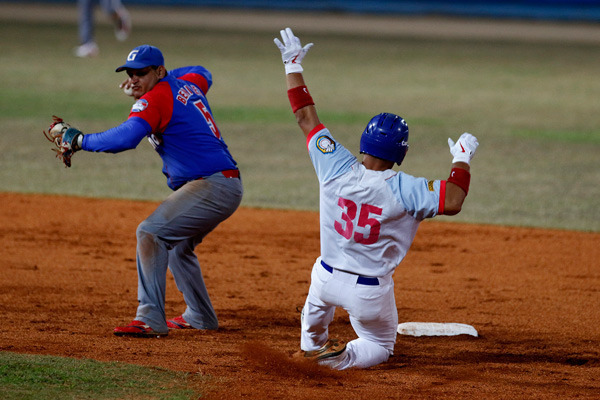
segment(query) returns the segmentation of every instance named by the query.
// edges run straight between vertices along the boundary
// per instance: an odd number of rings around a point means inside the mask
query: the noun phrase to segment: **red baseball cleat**
[[[187,322],[184,319],[181,314],[180,316],[179,316],[167,321],[167,326],[171,329],[195,329]]]
[[[114,329],[114,333],[116,336],[120,336],[139,337],[143,338],[156,337],[167,336],[169,332],[158,332],[154,330],[148,325],[141,321],[137,320],[133,320],[129,325],[125,326],[117,327]]]

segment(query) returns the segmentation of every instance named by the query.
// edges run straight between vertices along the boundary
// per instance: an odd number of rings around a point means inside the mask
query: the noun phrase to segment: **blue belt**
[[[379,285],[379,283],[378,278],[374,277],[372,277],[358,276],[357,281],[358,284],[368,285],[375,286]],[[333,273],[333,268],[321,260],[321,264],[325,270],[326,270],[330,273]]]

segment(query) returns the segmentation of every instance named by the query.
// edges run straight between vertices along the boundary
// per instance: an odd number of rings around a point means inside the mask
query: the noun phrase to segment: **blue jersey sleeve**
[[[141,118],[134,117],[127,120],[118,126],[102,132],[84,135],[82,143],[82,149],[86,151],[95,152],[101,152],[116,153],[135,148],[145,136],[151,133],[151,128],[149,124]]]
[[[388,180],[388,183],[397,200],[402,204],[409,214],[419,221],[424,219],[433,217],[437,215],[439,207],[440,185],[440,181],[429,181],[424,178],[417,178],[400,171],[394,178]]]

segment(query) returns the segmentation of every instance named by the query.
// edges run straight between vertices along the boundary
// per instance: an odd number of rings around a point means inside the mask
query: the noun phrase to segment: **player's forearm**
[[[80,145],[83,150],[93,152],[101,152],[116,153],[135,148],[140,142],[151,130],[148,124],[139,120],[142,120],[134,117],[127,120],[118,126],[102,132],[84,135]]]
[[[447,215],[454,215],[461,211],[462,205],[466,197],[469,190],[470,180],[470,162],[479,144],[476,137],[466,132],[459,137],[458,142],[454,142],[451,138],[448,138],[448,143],[452,157],[452,167],[449,178],[446,181],[445,187],[444,210],[440,210]]]
[[[448,181],[446,181],[446,186],[444,208],[444,215],[454,215],[460,212],[467,195],[470,178],[470,165],[463,162],[457,162],[452,164],[451,174]],[[463,173],[460,177],[453,177],[457,171],[454,170],[464,170],[468,175]],[[452,182],[453,178],[456,183]]]
[[[308,92],[303,77],[301,73],[292,73],[286,75],[286,79],[290,104],[295,115],[298,125],[299,125],[306,137],[320,122],[312,98]]]

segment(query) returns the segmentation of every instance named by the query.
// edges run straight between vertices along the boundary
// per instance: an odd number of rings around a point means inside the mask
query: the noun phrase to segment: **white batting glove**
[[[450,152],[453,157],[452,163],[459,162],[463,162],[469,164],[479,144],[476,137],[466,132],[461,135],[456,143],[450,138],[448,138],[448,144],[450,148]]]
[[[281,52],[286,74],[295,73],[299,73],[303,71],[301,63],[308,50],[313,46],[313,42],[302,47],[301,43],[299,38],[295,36],[290,28],[280,31],[283,43],[277,38],[273,40]]]

